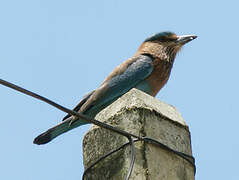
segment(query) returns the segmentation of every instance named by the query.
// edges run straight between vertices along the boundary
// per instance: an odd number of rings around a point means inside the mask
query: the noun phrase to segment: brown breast
[[[169,78],[172,67],[172,64],[169,62],[164,60],[156,59],[155,59],[153,63],[154,69],[150,76],[147,79],[148,83],[149,83],[152,90],[152,95],[155,96],[164,85],[165,85]]]

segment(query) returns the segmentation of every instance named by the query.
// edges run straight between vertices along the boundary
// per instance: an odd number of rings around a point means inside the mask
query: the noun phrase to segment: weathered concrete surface
[[[132,89],[132,90],[120,98],[115,102],[97,115],[96,119],[106,122],[121,129],[137,135],[151,137],[167,145],[175,150],[191,155],[192,153],[191,149],[190,134],[186,123],[178,111],[174,107],[160,101],[136,89]],[[140,180],[194,180],[193,168],[189,163],[172,153],[147,143],[138,142],[135,143],[136,151],[136,160],[131,179]],[[93,125],[89,132],[85,136],[83,143],[84,157],[84,164],[85,168],[91,164],[101,156],[127,142],[126,138],[112,132]],[[130,155],[129,146],[103,161],[89,172],[86,179],[91,180],[106,180],[110,179],[119,180],[124,179],[129,167],[130,161]]]

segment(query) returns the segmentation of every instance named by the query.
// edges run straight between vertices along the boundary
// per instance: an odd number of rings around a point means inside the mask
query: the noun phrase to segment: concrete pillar
[[[181,115],[174,107],[165,103],[161,102],[157,99],[135,89],[133,89],[127,93],[97,115],[96,119],[110,124],[121,129],[137,135],[151,137],[163,143],[173,149],[187,154],[192,155],[190,136],[189,129]],[[172,153],[148,143],[140,142],[135,143],[136,153],[136,159],[132,174],[130,179],[135,180],[194,180],[193,166],[180,157]],[[110,151],[118,147],[124,143],[128,142],[127,138],[97,126],[93,125],[87,134],[85,135],[83,143],[84,159],[84,163],[85,169],[100,157]],[[86,176],[86,180],[123,180],[127,174],[130,162],[130,148],[128,147],[112,155],[100,163],[89,172]]]

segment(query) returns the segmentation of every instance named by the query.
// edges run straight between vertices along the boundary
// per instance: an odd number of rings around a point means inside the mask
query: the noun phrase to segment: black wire
[[[145,137],[143,138],[127,132],[114,127],[96,120],[88,117],[80,113],[73,111],[58,104],[44,97],[13,84],[4,80],[0,79],[0,84],[1,84],[8,87],[18,91],[35,98],[40,100],[53,106],[62,111],[72,115],[80,118],[84,120],[92,123],[103,128],[107,129],[122,135],[128,138],[129,142],[126,143],[121,146],[115,150],[112,151],[103,156],[86,169],[83,175],[83,180],[84,178],[86,173],[94,166],[99,162],[107,157],[112,154],[118,151],[126,146],[130,144],[131,150],[131,160],[129,170],[125,180],[128,180],[132,172],[135,160],[135,151],[134,142],[139,141],[143,141],[148,142],[152,144],[154,144],[162,148],[172,152],[181,157],[193,165],[194,169],[194,174],[196,173],[195,158],[191,156],[181,152],[176,151],[161,143],[154,139]],[[134,137],[138,139],[134,140],[131,138]]]
[[[92,123],[96,125],[112,131],[127,137],[131,145],[131,161],[129,171],[126,177],[126,180],[128,180],[130,176],[134,165],[135,159],[135,151],[134,144],[132,140],[132,136],[133,137],[140,139],[142,138],[140,137],[135,135],[122,130],[121,130],[109,125],[96,120],[88,117],[80,113],[73,111],[58,104],[44,97],[25,89],[4,80],[0,79],[0,84],[4,85],[10,88],[14,89],[27,95],[31,96],[49,104],[65,112],[74,116],[76,116],[82,119]]]
[[[0,80],[0,84],[16,90],[25,94],[31,96],[44,102],[53,106],[62,111],[77,117],[81,118],[81,119],[96,125],[115,132],[124,136],[128,138],[130,137],[134,137],[140,139],[142,138],[138,136],[127,132],[104,123],[96,120],[87,116],[86,116],[81,113],[73,111],[52,101],[44,97],[30,91],[20,87],[16,85],[1,79]]]
[[[174,150],[167,146],[154,139],[146,137],[143,138],[144,140],[145,141],[158,146],[177,155],[182,158],[188,162],[193,166],[194,170],[194,175],[196,174],[196,170],[195,159],[194,157],[184,153]]]
[[[84,180],[85,176],[90,170],[91,169],[98,163],[106,158],[112,154],[117,152],[118,151],[122,149],[131,143],[129,142],[128,142],[124,144],[117,148],[118,149],[113,150],[110,152],[102,156],[88,167],[86,168],[83,174],[82,179],[83,180]],[[135,142],[140,141],[139,139],[134,139],[136,140],[132,140]]]
[[[134,142],[141,141],[143,140],[144,141],[148,143],[150,143],[158,146],[173,153],[182,158],[188,162],[193,166],[194,170],[194,176],[196,173],[196,168],[195,161],[194,157],[178,151],[176,151],[163,144],[156,140],[151,138],[145,137],[144,136],[142,140],[138,139],[135,139]],[[116,152],[122,149],[131,143],[127,142],[116,149],[106,154],[101,157],[91,165],[84,171],[83,177],[82,179],[84,180],[84,177],[86,173],[98,163],[102,160],[106,158]]]
[[[118,148],[117,148],[102,156],[88,167],[85,170],[82,177],[82,180],[84,180],[87,173],[97,164],[101,161],[103,160],[114,153],[122,149],[126,146],[128,145],[132,145],[132,143],[139,141],[141,140],[138,139],[132,140],[132,137],[128,142],[122,145]],[[135,159],[135,151],[134,147],[133,150],[131,147],[131,161],[129,170],[127,176],[126,175],[125,179],[128,180],[132,172]],[[135,146],[130,146],[133,147]]]

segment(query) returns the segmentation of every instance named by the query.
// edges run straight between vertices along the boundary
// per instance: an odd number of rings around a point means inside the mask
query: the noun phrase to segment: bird
[[[152,35],[144,40],[134,55],[115,68],[106,78],[98,88],[85,95],[73,110],[83,114],[91,118],[93,118],[102,110],[133,88],[140,90],[152,96],[156,96],[157,94],[167,82],[169,78],[174,62],[176,55],[185,44],[197,38],[197,35],[183,35],[179,36],[172,32],[168,31],[164,31]],[[69,114],[64,117],[62,122],[36,137],[32,143],[39,144],[46,144],[58,136],[70,130],[82,125],[89,123],[75,116]]]

